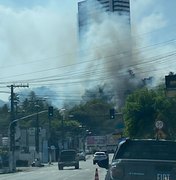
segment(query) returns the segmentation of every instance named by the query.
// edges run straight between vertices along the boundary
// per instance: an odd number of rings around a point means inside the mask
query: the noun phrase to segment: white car
[[[100,161],[108,159],[108,155],[104,152],[95,152],[95,154],[93,156],[93,164],[95,164]]]
[[[85,152],[82,151],[78,153],[79,159],[79,160],[83,160],[86,161],[86,156]]]

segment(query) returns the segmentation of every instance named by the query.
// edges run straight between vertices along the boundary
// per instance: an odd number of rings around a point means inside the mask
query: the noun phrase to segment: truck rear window
[[[62,153],[61,151],[60,160],[61,161],[74,161],[76,157],[76,152],[74,151],[63,151]]]
[[[62,153],[61,151],[61,156],[72,156],[76,155],[76,152],[74,151],[63,151]]]
[[[176,160],[176,142],[155,141],[154,141],[130,141],[121,145],[120,149],[119,150],[115,156],[115,159],[146,159],[165,160]]]

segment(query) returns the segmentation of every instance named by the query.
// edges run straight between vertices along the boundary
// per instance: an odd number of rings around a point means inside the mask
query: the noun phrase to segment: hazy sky
[[[0,0],[0,65],[1,69],[0,74],[0,99],[7,100],[10,94],[1,91],[10,91],[6,86],[11,84],[28,83],[31,89],[41,86],[45,86],[57,91],[61,95],[67,93],[73,93],[76,99],[83,91],[85,87],[82,84],[83,79],[79,79],[80,83],[77,83],[78,79],[76,76],[83,76],[81,69],[81,62],[76,58],[79,53],[78,47],[77,26],[77,0]],[[132,34],[135,38],[135,41],[143,56],[146,56],[146,51],[142,47],[157,43],[163,47],[166,52],[165,54],[173,52],[174,54],[175,45],[174,41],[176,37],[176,25],[175,21],[176,13],[175,9],[176,5],[176,0],[131,0],[131,18]],[[167,64],[163,62],[159,67],[161,69],[160,73],[165,73],[171,71],[175,71],[175,68],[171,62],[169,68],[161,67]],[[156,53],[156,57],[163,51],[163,48],[151,53]],[[156,62],[156,74],[158,73],[157,64]],[[73,83],[70,88],[69,83]],[[71,78],[75,76],[74,80]]]

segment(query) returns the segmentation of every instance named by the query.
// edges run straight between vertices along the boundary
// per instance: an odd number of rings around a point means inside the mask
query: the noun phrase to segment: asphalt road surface
[[[0,174],[0,180],[94,180],[95,178],[95,172],[96,168],[98,168],[98,172],[99,180],[103,180],[105,179],[106,169],[99,168],[97,165],[93,165],[92,156],[89,156],[87,160],[85,161],[80,161],[80,168],[78,169],[73,168],[75,167],[64,167],[64,169],[62,170],[58,170],[58,168],[57,163],[53,163],[53,165],[48,165],[44,167],[38,168],[34,167],[36,168],[28,167],[23,169],[23,171],[14,173],[4,174]]]

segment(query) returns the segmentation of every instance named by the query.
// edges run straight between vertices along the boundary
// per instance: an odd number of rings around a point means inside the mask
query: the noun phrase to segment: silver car
[[[106,153],[104,152],[95,152],[95,154],[93,156],[93,164],[95,164],[100,161],[108,159],[108,157]]]

